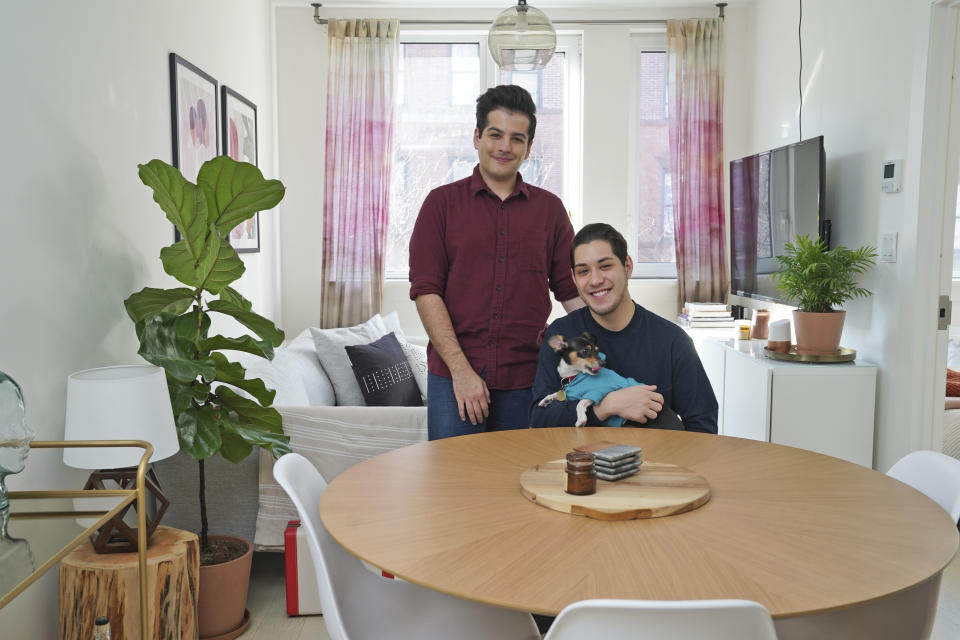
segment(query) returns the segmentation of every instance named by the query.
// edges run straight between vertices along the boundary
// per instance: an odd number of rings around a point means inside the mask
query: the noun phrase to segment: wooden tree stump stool
[[[138,557],[136,553],[97,554],[88,540],[80,545],[62,560],[59,571],[59,636],[61,640],[87,640],[92,637],[96,617],[104,615],[110,617],[111,640],[145,640],[140,638],[140,623]],[[193,640],[197,639],[197,590],[199,566],[199,546],[196,534],[159,525],[150,539],[147,554],[148,626],[151,636],[149,640]]]

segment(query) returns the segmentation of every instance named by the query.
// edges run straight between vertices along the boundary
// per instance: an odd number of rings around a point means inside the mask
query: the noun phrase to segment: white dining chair
[[[307,459],[291,452],[281,457],[274,465],[274,477],[292,500],[309,535],[308,539],[316,572],[321,607],[331,640],[449,639],[478,640],[540,640],[540,635],[530,614],[498,608],[457,598],[402,581],[385,579],[366,569],[358,558],[346,551],[326,531],[319,516],[319,501],[328,483]]]
[[[769,613],[760,603],[744,600],[721,599],[717,600],[657,601],[594,599],[573,603],[562,610],[543,640],[579,640],[586,638],[681,640],[777,640],[777,635]]]
[[[936,451],[922,450],[907,454],[898,461],[887,471],[887,475],[907,484],[928,496],[945,510],[955,522],[960,520],[960,460]]]

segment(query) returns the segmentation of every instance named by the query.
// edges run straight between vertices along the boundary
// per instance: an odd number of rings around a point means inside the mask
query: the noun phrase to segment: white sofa
[[[334,390],[318,359],[314,342],[308,329],[277,350],[273,361],[231,355],[248,369],[247,378],[258,377],[277,392],[273,405],[282,415],[284,432],[291,437],[291,448],[311,460],[328,481],[352,465],[381,453],[427,439],[426,407],[336,406]],[[210,532],[238,536],[253,540],[257,550],[282,550],[285,523],[298,517],[295,509],[272,475],[273,458],[269,452],[255,451],[247,460],[235,465],[218,456],[205,461]],[[197,496],[197,462],[181,454],[157,463],[155,467],[171,504],[163,520],[163,524],[195,531],[199,529],[199,509]],[[408,342],[425,346],[426,338],[406,338]]]

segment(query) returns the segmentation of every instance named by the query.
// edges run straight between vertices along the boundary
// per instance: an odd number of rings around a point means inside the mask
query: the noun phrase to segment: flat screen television
[[[731,161],[730,174],[731,294],[761,300],[792,304],[777,289],[771,275],[780,269],[775,256],[782,254],[786,243],[791,241],[798,235],[808,235],[812,238],[819,237],[829,245],[830,223],[824,216],[825,186],[825,158],[823,135],[789,145]]]

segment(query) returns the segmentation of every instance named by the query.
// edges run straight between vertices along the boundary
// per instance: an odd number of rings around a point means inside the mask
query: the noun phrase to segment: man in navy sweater
[[[629,426],[658,426],[657,418],[665,404],[679,414],[684,430],[717,433],[718,404],[708,379],[690,338],[680,327],[643,308],[631,299],[627,287],[633,266],[624,237],[610,225],[598,223],[585,226],[574,238],[571,253],[574,280],[580,295],[587,305],[553,322],[544,333],[534,385],[530,422],[533,427],[572,426],[576,421],[576,400],[555,401],[543,408],[537,405],[542,398],[559,390],[562,384],[557,370],[558,356],[547,343],[550,336],[560,334],[570,339],[588,331],[597,337],[598,347],[606,356],[606,366],[623,376],[633,378],[645,384],[612,391],[587,411],[587,426],[598,426],[612,414],[624,418]]]

